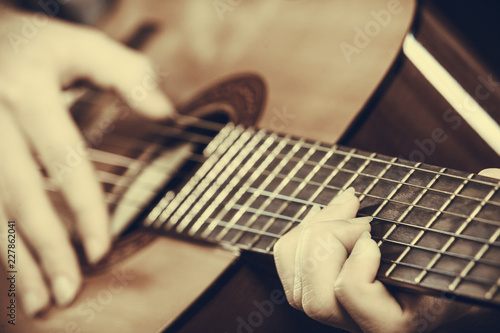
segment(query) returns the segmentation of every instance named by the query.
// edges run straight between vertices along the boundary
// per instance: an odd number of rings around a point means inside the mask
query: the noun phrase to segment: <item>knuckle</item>
[[[333,297],[329,298],[324,296],[316,296],[316,297],[303,300],[303,305],[302,303],[303,310],[308,316],[315,320],[324,322],[335,323],[340,319],[334,314],[338,313],[338,308],[337,304],[333,301]]]
[[[352,298],[355,291],[360,291],[361,286],[351,283],[349,280],[342,277],[339,277],[336,281],[334,287],[334,291],[335,295],[337,298],[341,303],[346,300],[348,300],[351,296]]]
[[[340,324],[340,319],[333,314],[336,313],[334,310],[335,309],[321,308],[317,306],[311,306],[312,303],[306,303],[309,305],[304,305],[303,308],[305,313],[311,318],[317,321],[321,322],[325,322],[329,323],[333,325],[337,325]]]

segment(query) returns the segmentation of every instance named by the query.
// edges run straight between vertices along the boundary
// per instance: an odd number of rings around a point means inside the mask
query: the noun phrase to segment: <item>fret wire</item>
[[[393,179],[376,176],[369,174],[363,173],[359,173],[359,175],[371,178],[378,181],[381,180],[397,184],[402,182]],[[387,169],[398,164],[392,162],[399,158],[396,157],[390,160],[389,162],[381,160],[380,162],[385,164]],[[480,202],[482,199],[466,195],[459,195],[459,197]],[[452,192],[432,188],[430,190],[437,193],[448,194],[452,194]],[[403,185],[405,185],[409,187],[413,187],[422,189],[426,187],[416,184],[410,184],[408,183]],[[325,164],[321,166],[324,168],[334,170],[338,169],[338,166],[333,166]],[[317,165],[317,162],[307,161],[306,164],[313,166]],[[347,173],[354,173],[356,171],[345,169],[340,170]],[[366,156],[356,154],[351,157],[362,157],[366,158]],[[500,206],[500,202],[491,202],[492,205]],[[425,169],[416,168],[417,171],[425,171]],[[300,160],[297,158],[290,160],[295,162]],[[452,175],[445,173],[441,176],[452,176]],[[369,159],[372,161],[378,162],[380,161],[373,159]],[[341,153],[337,153],[340,154],[345,155],[345,151]],[[492,183],[493,184],[487,184],[492,186],[497,185]],[[410,169],[411,167],[406,166]]]
[[[498,290],[500,286],[500,276],[496,283],[486,292],[485,297],[486,299],[491,300]],[[481,262],[478,260],[485,259],[481,257],[485,254],[484,253],[489,249],[489,247],[486,243],[478,252],[478,255],[480,252],[481,254],[478,259],[476,259],[476,262]],[[498,238],[500,235],[500,228],[496,230],[496,231],[489,240],[491,243],[491,241],[495,242]],[[482,253],[481,252],[481,250],[483,250]]]
[[[449,247],[453,244],[456,239],[458,235],[461,235],[461,233],[468,225],[475,215],[477,215],[481,209],[483,205],[480,203],[472,213],[461,225],[455,232],[455,235],[450,237],[446,243],[441,247],[440,251],[447,251]],[[432,268],[439,259],[440,258],[439,254],[434,256],[427,266],[428,267]],[[415,278],[416,282],[420,282],[426,274],[425,270]],[[449,285],[449,289],[453,291],[460,282],[456,280]],[[497,189],[493,189],[483,200],[485,202],[493,195],[496,190]],[[468,176],[472,178],[472,174]]]
[[[478,259],[480,259],[489,248],[488,243],[485,243],[474,257],[474,260],[471,260],[467,266],[463,269],[458,277],[450,284],[449,289],[454,291],[459,284],[475,265]],[[478,206],[471,216],[477,215],[487,202],[494,194],[498,190],[499,184],[487,194],[482,202]],[[498,228],[489,240],[495,242],[500,234],[500,228]],[[457,232],[457,233],[462,232],[470,222],[468,218]],[[485,297],[493,296],[491,293],[493,288],[489,288],[491,289],[485,294]]]
[[[294,189],[290,196],[295,196],[303,190],[307,183],[321,168],[321,164],[325,162],[334,154],[335,147],[325,154],[318,164],[314,169],[309,172],[307,176],[301,184]],[[298,171],[300,171],[309,157],[313,155],[316,151],[316,149],[312,148],[309,150],[310,154],[309,156],[305,155],[300,159],[304,162],[299,167],[299,163],[297,163]],[[273,217],[265,224],[262,230],[267,231],[274,224],[275,218]],[[321,186],[309,197],[309,201],[315,200],[321,191],[322,187]],[[292,216],[298,218],[308,207],[304,205]],[[281,214],[288,206],[290,202],[284,202],[281,206],[277,211],[278,214]],[[257,243],[257,238],[255,238],[250,242],[250,247]],[[272,241],[266,248],[268,251],[274,244]],[[264,210],[260,210],[261,212]]]
[[[223,210],[214,219],[222,219],[225,214],[230,211],[230,210],[243,195],[247,190],[262,174],[265,169],[275,160],[275,156],[286,146],[286,141],[281,139],[276,146],[254,172],[252,172],[250,178],[240,187],[238,191],[225,206]],[[228,227],[223,228],[215,238],[218,241],[222,240],[230,230],[232,225],[236,225],[240,217],[244,214],[244,209],[240,212],[237,212],[229,222]],[[201,235],[202,238],[208,238],[215,229],[217,225],[213,224],[209,224],[205,230]],[[275,142],[276,137],[272,136],[268,138],[272,140],[266,140],[266,144],[270,144]],[[262,154],[259,159],[266,155]]]
[[[395,187],[389,194],[386,198],[383,198],[383,202],[380,204],[372,215],[373,217],[377,217],[377,216],[387,204],[387,203],[391,201],[395,201],[391,200],[393,197],[398,191],[402,186],[405,181],[414,173],[416,169],[421,163],[417,163],[414,168],[410,169],[401,180],[401,183],[397,184]],[[390,231],[389,235],[395,227],[396,224],[393,224],[390,229],[389,231]],[[382,243],[379,240],[378,246],[380,247]],[[366,196],[373,196],[370,194],[366,194]],[[400,222],[402,221],[398,221],[396,222]]]
[[[413,208],[422,198],[427,192],[427,189],[431,188],[436,181],[437,181],[440,176],[441,175],[437,174],[430,180],[426,186],[405,210],[402,214],[398,217],[397,222],[402,222],[405,217],[410,213]],[[398,262],[402,261],[406,255],[410,248],[407,247],[400,255],[397,259]],[[382,238],[385,239],[398,227],[394,224],[387,233]],[[397,266],[393,265],[385,272],[385,276],[389,276],[396,267]],[[416,243],[420,237],[415,237],[411,243],[412,244],[416,244]],[[442,212],[441,209],[434,215],[439,215],[440,212]],[[444,172],[447,168],[443,168],[439,171]],[[428,222],[425,227],[427,228],[430,226]],[[424,232],[421,230],[422,234]]]
[[[133,159],[128,157],[119,155],[96,149],[88,148],[92,152],[110,154],[115,155],[111,159],[117,161],[123,157],[124,161],[122,162],[115,162],[109,163],[110,159],[102,157],[95,160],[95,162],[111,165],[126,167],[132,162],[134,161]],[[360,172],[359,175],[371,178],[374,178],[374,181],[379,182],[377,181],[382,180],[393,183],[401,183],[399,181],[392,179],[382,177],[379,175],[376,176]],[[457,197],[481,202],[482,199],[466,195],[457,195]],[[394,158],[389,162],[385,162],[386,166],[384,169],[388,169],[394,165],[394,161],[398,158]],[[454,194],[451,192],[445,191],[432,188],[433,189],[429,189],[437,193],[448,194]],[[326,164],[321,166],[327,169],[337,170],[339,166],[331,166]],[[414,184],[404,184],[410,187],[421,188],[425,187],[420,185]],[[318,163],[310,161],[306,161],[306,164],[316,166]],[[347,173],[351,173],[355,174],[355,171],[344,169],[342,171]],[[489,203],[496,206],[500,206],[500,203],[494,202]],[[292,158],[291,161],[296,162],[300,160],[299,158]],[[359,198],[361,202],[364,199],[362,194]],[[283,157],[285,155],[278,155],[277,158]],[[370,157],[370,161],[374,161],[376,160]],[[90,154],[90,160],[92,160],[92,154]],[[355,154],[355,157],[359,157],[359,154]],[[451,176],[448,174],[444,174],[442,175]],[[200,162],[204,162],[201,159]]]
[[[211,121],[206,120],[192,116],[184,115],[177,115],[173,118],[174,122],[174,125],[178,124],[183,125],[187,125],[205,129],[208,129],[216,131],[221,131],[230,126],[234,128],[234,123],[229,123],[225,125]],[[475,179],[473,182],[489,185],[496,185],[497,183],[489,182]],[[398,163],[391,163],[391,165],[400,166],[406,168],[410,168],[410,166],[404,164]],[[461,179],[463,180],[464,177],[453,175],[445,174],[448,176]],[[319,150],[328,151],[331,147],[320,147]],[[289,142],[297,142],[298,139],[294,138],[288,138]],[[387,161],[380,159],[374,159],[374,161],[382,162],[383,163],[387,163]],[[435,173],[434,171],[430,170],[423,169],[420,171]],[[170,127],[162,125],[156,125],[164,128],[163,130],[170,128]],[[312,144],[306,141],[305,140],[304,145],[306,147]],[[354,157],[366,158],[366,156],[361,155],[357,155]],[[345,153],[343,152],[339,152],[340,154]]]
[[[387,172],[391,167],[391,165],[387,164],[374,178],[372,181],[360,195],[359,198],[360,204],[368,194],[377,184]],[[397,160],[397,158],[395,157],[391,159],[391,163]],[[361,174],[361,175],[366,176],[365,174]]]
[[[403,262],[396,262],[390,259],[382,258],[381,261],[393,264],[414,268],[420,270],[426,269],[426,267],[420,265]],[[434,268],[429,268],[429,272],[436,274],[452,277],[457,278],[458,274],[447,271]],[[491,281],[478,277],[468,276],[463,279],[487,286],[491,284]],[[413,281],[413,285],[420,285],[417,282]],[[410,280],[405,278],[404,282],[408,282]],[[390,277],[394,279],[398,278]]]
[[[133,159],[127,157],[95,149],[89,148],[92,152],[109,154],[113,158],[106,158],[102,157],[97,159],[96,162],[108,164],[110,159],[115,160],[123,159],[123,162],[116,162],[115,165],[127,167],[130,163],[134,161]],[[384,163],[388,167],[395,165],[404,166],[409,169],[409,166],[402,165],[394,162],[398,159],[394,158],[388,162],[383,160],[377,159],[372,155],[368,157],[359,154],[355,154],[354,157],[363,159],[367,159],[371,161],[378,161]],[[369,174],[359,173],[359,175],[368,177],[372,177],[376,180],[384,180],[390,182],[398,182],[392,179],[375,177]],[[480,201],[480,199],[478,198],[465,195],[460,195],[459,197],[472,200],[476,200]],[[439,193],[453,194],[451,192],[440,190],[434,189],[430,189]],[[415,184],[405,184],[408,186],[420,188],[424,188],[422,186]],[[317,163],[310,161],[306,161],[307,164],[315,166]],[[444,173],[441,175],[457,178],[456,176]],[[329,165],[322,165],[326,168],[337,169]],[[355,173],[351,170],[341,170],[349,173]],[[492,202],[491,204],[500,206],[500,203]],[[346,152],[338,151],[337,154],[346,154]],[[290,161],[298,161],[299,159],[295,158]],[[419,170],[428,172],[430,170],[421,169]],[[324,147],[320,147],[320,149],[324,149]],[[473,182],[477,182],[477,180],[473,180]],[[360,201],[364,198],[360,197]],[[485,183],[482,180],[481,183]],[[491,185],[496,185],[494,184],[488,184]],[[278,158],[280,157],[278,154]]]
[[[462,182],[442,205],[425,226],[426,229],[430,228],[433,224],[438,218],[438,217],[443,215],[444,211],[461,191],[466,185],[473,176],[473,174],[469,174],[467,178],[464,180]],[[412,245],[419,241],[421,237],[425,234],[426,230],[422,228],[411,243]],[[424,270],[416,277],[415,282],[420,283],[423,278],[426,274],[426,271]],[[426,267],[432,267],[435,263],[440,257],[439,252],[429,263]],[[455,232],[454,234],[450,237],[455,237]],[[403,253],[406,255],[406,252]]]
[[[318,164],[317,162],[314,170],[307,175],[307,177],[302,180],[290,196],[293,197],[298,194],[319,170],[324,163],[331,157],[328,153],[330,152],[333,153],[332,149],[330,149],[322,160]],[[356,172],[348,181],[343,184],[342,190],[346,189],[358,178],[358,173],[363,171],[370,162],[371,161],[367,160],[358,168]],[[332,175],[320,184],[318,188],[310,197],[307,201],[314,201],[321,192],[326,186],[326,182],[331,180],[336,175]],[[351,157],[356,151],[356,149],[351,149],[350,154],[346,155],[342,161],[342,166],[336,168],[340,170],[348,161]],[[284,202],[278,210],[278,214],[285,210],[288,205],[288,202]],[[265,226],[265,230],[271,227],[271,226],[275,219],[270,219]],[[307,206],[303,206],[294,216],[299,216]],[[298,163],[302,163],[300,167],[301,169],[307,160],[305,156]],[[310,149],[316,151],[316,146]],[[269,247],[274,245],[271,243],[267,248],[269,251]],[[375,153],[371,154],[375,156]]]
[[[224,127],[206,147],[203,152],[206,157],[211,156],[221,149],[222,145],[228,145],[227,142],[234,142],[234,140],[230,141],[233,136],[234,138],[234,133],[236,132],[240,134],[246,130],[241,126],[236,126],[230,122]],[[224,149],[227,150],[227,148]]]
[[[249,169],[261,158],[263,152],[266,151],[273,142],[273,138],[268,136],[257,152],[250,155],[250,159],[238,170],[237,166],[242,164],[243,160],[248,157],[254,146],[260,143],[265,136],[265,132],[260,130],[249,143],[242,149],[237,158],[235,158],[227,168],[229,170],[237,170],[236,175],[231,177],[229,181],[225,186],[223,190],[221,190],[215,199],[211,200],[211,204],[207,207],[203,209],[203,212],[197,220],[193,224],[193,225],[188,232],[189,235],[193,235],[197,232],[210,216],[222,203],[232,191],[248,173]],[[193,212],[192,217],[194,218],[199,211],[195,206],[191,211]],[[186,215],[185,220],[191,220],[190,215]],[[254,173],[250,177],[256,177]],[[223,206],[222,212],[226,210]],[[211,228],[210,224],[207,229]],[[221,181],[226,182],[222,178]],[[229,178],[230,173],[227,173]]]
[[[219,160],[228,150],[233,143],[236,142],[245,129],[241,126],[235,127],[230,126],[226,126],[212,142],[206,148],[210,153],[206,162],[202,164],[200,168],[191,179],[179,192],[172,200],[167,202],[167,205],[163,207],[160,211],[153,209],[144,221],[145,227],[152,226],[156,228],[162,227],[167,228],[171,227],[170,220],[167,220],[171,215],[181,204],[181,203],[201,185],[202,180]]]
[[[248,227],[240,225],[234,225],[234,228],[243,231],[241,232],[252,233],[278,239],[282,237],[282,235],[277,234]],[[463,279],[486,285],[497,282],[471,276],[467,276]],[[458,274],[448,271],[441,270],[439,269],[431,268],[430,272],[441,275],[453,277],[457,277]],[[408,263],[404,262],[398,262],[397,265],[405,266],[421,270],[426,268],[421,265]],[[254,251],[262,252],[264,250],[250,246],[244,244],[236,243],[239,248],[246,249]],[[216,222],[219,226],[223,227],[227,226],[230,222],[222,221],[217,221],[214,219],[210,218],[208,222],[212,223]],[[395,261],[390,259],[382,258],[381,259],[382,262],[395,263]],[[222,241],[222,243],[226,243],[232,246],[236,244],[228,241]],[[265,252],[271,254],[274,252],[270,251],[271,252]]]
[[[459,259],[470,260],[474,258],[473,256],[458,253],[454,252],[445,252],[447,251],[442,252],[441,250],[424,246],[413,244],[409,244],[404,242],[388,239],[384,239],[377,237],[371,237],[375,240],[376,239],[383,240],[384,243],[389,243],[397,245],[406,246],[415,249],[435,253],[437,253],[451,257]],[[489,259],[481,258],[477,261],[479,262],[492,267],[500,268],[500,262],[494,261]],[[398,259],[396,259],[395,262],[403,262]]]
[[[365,160],[365,161],[357,170],[352,172],[353,175],[351,177],[341,188],[340,190],[343,191],[350,187],[353,182],[357,179],[362,172],[369,164],[374,156],[376,156],[376,153],[373,153],[368,156],[370,157]],[[354,154],[349,154],[350,158],[355,154],[356,150],[352,150],[349,152]],[[339,168],[337,168],[343,171],[346,171]],[[326,184],[324,184],[323,187],[326,187]]]
[[[373,178],[375,183],[379,181],[379,180],[383,180],[394,183],[401,183],[401,181],[397,181],[392,179],[386,178],[381,177],[380,174],[376,176],[359,172],[358,174],[366,177]],[[481,202],[481,199],[474,197],[459,194],[455,196],[467,199]],[[437,193],[448,194],[454,195],[455,193],[432,188],[428,189]],[[374,186],[373,182],[360,196],[359,200],[362,201],[364,198],[365,194],[369,192],[370,187]],[[335,167],[328,165],[321,165],[325,168],[330,169],[335,172],[338,172],[339,166]],[[410,187],[420,188],[422,189],[426,187],[420,185],[414,184],[403,184]],[[356,174],[356,172],[351,170],[342,169],[343,172]],[[313,166],[317,166],[317,163],[309,161],[305,163]],[[391,163],[387,163],[384,169],[385,170],[391,167]],[[117,163],[113,165],[120,166],[124,166],[126,162],[122,163]],[[100,163],[113,164],[108,162],[104,162],[105,160],[101,159],[98,162]],[[490,204],[498,206],[500,203],[492,202]],[[299,161],[300,159],[296,158],[292,158],[291,161]],[[132,159],[125,157],[128,160],[132,161]],[[390,161],[398,159],[394,158]],[[121,155],[115,155],[119,157]],[[268,154],[268,152],[265,153]]]
[[[398,166],[409,169],[415,168],[415,166],[410,166],[405,164],[399,163],[390,163],[385,160],[376,158],[371,159],[375,162],[385,163],[383,164],[389,163],[394,166]],[[465,177],[456,175],[448,174],[441,174],[435,171],[426,169],[417,169],[420,171],[429,173],[434,174],[439,174],[443,176],[447,176],[452,178],[456,178],[462,180],[466,179]],[[471,182],[477,183],[481,184],[494,186],[498,184],[498,182],[492,182],[481,180],[476,179],[472,179]],[[362,159],[366,159],[367,157],[360,154],[352,156]],[[321,146],[319,150],[328,151],[329,148]],[[338,151],[339,155],[344,155],[349,152]],[[304,145],[305,147],[313,145],[306,141]],[[419,162],[418,164],[423,164]]]
[[[274,178],[273,176],[273,172],[279,172],[286,164],[286,159],[282,159],[272,172],[270,171],[266,178],[256,189],[257,192],[252,194],[252,196],[245,201],[244,206],[250,206],[259,196],[259,192],[269,185]],[[230,226],[238,225],[237,224],[238,221],[244,213],[244,210],[236,214],[229,220]],[[287,140],[279,140],[277,145],[273,151],[275,153],[279,153],[283,148],[287,146]],[[215,238],[215,240],[220,241],[225,237],[230,229],[226,228],[219,232],[219,234]],[[269,166],[274,159],[272,154],[267,156],[267,157],[264,163],[265,167]],[[300,148],[297,144],[288,153],[288,155],[293,156]],[[264,174],[265,168],[258,169],[260,175]],[[201,235],[206,238],[210,236],[208,232]],[[215,230],[215,226],[211,227],[210,233]],[[235,243],[234,237],[229,243]],[[252,221],[248,221],[247,224],[248,224]]]
[[[440,234],[451,236],[457,236],[462,239],[477,242],[482,244],[486,241],[484,239],[477,237],[465,235],[457,235],[451,232],[436,229],[432,229],[428,231],[431,231]],[[284,200],[290,200],[299,203],[310,205],[317,205],[322,208],[326,206],[319,203],[306,201],[307,200],[297,199],[283,195],[277,195],[276,198]],[[416,229],[427,230],[422,226],[407,223],[403,222],[396,222],[392,220],[387,219],[378,217],[375,217],[376,220],[392,223],[396,223],[399,225],[411,227]],[[273,193],[268,191],[263,191],[262,194],[266,195],[270,195]],[[489,244],[495,246],[500,247],[500,242],[497,242]],[[249,192],[253,193],[254,189],[250,188]],[[365,214],[360,214],[360,216],[372,216]]]
[[[243,132],[238,140],[238,144],[233,144],[225,155],[215,164],[213,168],[206,176],[203,182],[207,185],[201,195],[190,196],[180,208],[173,214],[180,219],[175,228],[177,232],[181,233],[193,222],[192,220],[203,208],[207,203],[211,203],[214,196],[225,183],[228,178],[232,175],[234,170],[237,170],[236,166],[241,164],[250,149],[259,143],[263,135],[263,130],[256,133],[247,130]],[[224,172],[228,170],[230,172]]]
[[[474,221],[480,222],[492,225],[499,226],[500,221],[493,220],[484,218],[474,217]],[[448,211],[444,211],[443,214],[449,215],[462,218],[468,218],[468,215]],[[438,211],[437,209],[423,206],[419,205],[414,205],[415,208],[420,208],[424,209],[428,211]],[[375,199],[381,199],[383,200],[387,198],[383,197],[370,194],[366,194],[366,196],[371,197]],[[408,203],[402,201],[391,199],[390,202],[392,202],[404,205],[408,205]],[[326,188],[338,190],[342,188],[330,185],[327,185]],[[290,179],[297,182],[302,182],[302,179],[294,177]],[[308,182],[313,185],[320,185],[320,183],[313,181]],[[278,174],[276,176],[281,178],[286,177],[286,175]],[[398,182],[399,185],[407,185],[403,182]],[[363,192],[357,192],[355,193],[363,194]]]
[[[353,182],[358,178],[360,174],[368,165],[371,162],[369,158],[357,169],[357,170],[353,172],[353,174],[349,180],[342,186],[342,190],[345,190],[350,187]],[[372,157],[376,155],[376,153],[372,153],[369,157],[371,158]]]
[[[339,164],[339,168],[336,169],[327,176],[319,186],[316,192],[313,197],[309,198],[308,202],[314,202],[314,201],[320,193],[321,191],[325,189],[326,184],[334,178],[338,173],[343,166],[349,161],[351,156],[357,149],[351,149],[351,155],[346,155],[343,159]],[[279,233],[284,234],[294,226],[293,219],[292,221],[286,225]],[[337,147],[335,144],[326,155],[325,153],[325,160],[329,159],[333,155],[337,149]],[[268,251],[274,246],[275,240],[265,249]],[[294,218],[300,216],[299,213],[303,213],[301,209],[297,214],[295,214]],[[309,203],[308,203],[303,206],[305,210]],[[319,163],[314,167],[319,167],[322,165]],[[314,172],[317,173],[317,171]],[[299,220],[295,219],[297,221]]]
[[[403,242],[395,240],[389,239],[385,239],[378,237],[372,236],[372,239],[377,240],[381,240],[385,243],[389,243],[398,245],[407,246],[416,249],[436,253],[440,253],[455,258],[469,260],[474,257],[467,255],[459,253],[451,252],[442,252],[438,249],[423,246],[414,244],[410,244]],[[269,216],[275,219],[280,219],[289,221],[292,226],[289,230],[301,223],[301,220],[296,217],[292,217],[272,212],[261,212],[257,209],[250,207],[245,208],[244,206],[240,205],[236,205],[231,208],[237,210],[245,210],[245,212],[256,213],[261,213],[265,216]],[[489,259],[482,258],[477,261],[486,265],[500,268],[500,263]],[[283,237],[284,233],[276,234]],[[327,221],[319,221],[322,222],[329,222]]]
[[[275,174],[279,173],[289,162],[289,159],[283,159],[275,169],[269,174],[264,182],[257,189],[258,192],[253,193],[250,200],[244,205],[249,206],[259,197],[260,192],[264,191],[264,190],[271,181],[275,179]],[[276,188],[271,196],[267,197],[267,199],[260,205],[258,209],[262,210],[263,207],[267,207],[281,190],[289,183],[289,179],[290,175],[293,175],[298,172],[299,168],[297,168],[299,164],[296,164],[289,174],[284,177],[280,183]],[[300,140],[299,142],[294,144],[288,154],[289,158],[293,157],[302,148]],[[243,225],[246,226],[252,226],[256,222],[259,215],[255,214]],[[231,242],[234,243],[238,242],[243,236],[245,234],[243,232],[239,232],[232,238]],[[310,149],[306,155],[311,156],[316,150]],[[237,220],[236,215],[233,219],[236,223]],[[288,140],[287,143],[288,146]]]
[[[208,165],[204,170],[200,169],[189,182],[191,186],[184,186],[188,188],[182,196],[183,188],[177,196],[172,201],[168,206],[159,216],[161,226],[165,231],[175,227],[178,221],[183,215],[195,202],[197,198],[203,194],[212,181],[208,176],[214,171],[219,172],[220,170],[215,168],[220,164],[221,160],[227,161],[228,157],[231,153],[235,146],[243,145],[247,139],[247,135],[242,136],[249,131],[242,126],[238,126],[230,131],[220,142],[215,141],[208,145],[205,151],[208,151],[209,160],[201,167]],[[181,200],[177,200],[179,196]]]

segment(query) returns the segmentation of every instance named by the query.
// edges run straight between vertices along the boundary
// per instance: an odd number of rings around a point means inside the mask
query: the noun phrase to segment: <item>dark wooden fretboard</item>
[[[313,206],[325,206],[341,190],[354,187],[361,203],[359,214],[373,216],[372,233],[382,252],[382,261],[378,277],[383,282],[423,290],[430,293],[450,293],[467,299],[500,306],[500,221],[500,197],[498,181],[476,175],[361,151],[337,145],[331,145],[283,136],[265,131],[227,125],[204,151],[207,159],[198,171],[178,193],[169,192],[150,213],[144,222],[145,226],[174,232],[232,247],[272,254],[274,243],[284,234],[299,223]]]

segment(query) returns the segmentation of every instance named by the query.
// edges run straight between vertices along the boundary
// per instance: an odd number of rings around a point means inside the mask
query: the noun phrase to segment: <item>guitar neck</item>
[[[207,159],[190,181],[175,195],[169,191],[144,221],[147,227],[173,232],[231,247],[272,254],[275,242],[304,218],[313,206],[323,207],[341,190],[354,186],[361,204],[360,214],[373,216],[372,233],[382,251],[382,262],[378,275],[385,283],[421,289],[431,293],[450,292],[457,296],[500,305],[498,286],[500,275],[500,230],[499,226],[500,204],[499,182],[492,179],[445,168],[441,168],[336,145],[330,145],[253,129],[227,125],[205,150]]]

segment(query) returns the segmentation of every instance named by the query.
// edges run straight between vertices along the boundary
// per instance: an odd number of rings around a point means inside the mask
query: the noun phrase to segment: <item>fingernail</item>
[[[369,216],[365,216],[367,217],[362,217],[350,219],[346,220],[348,221],[352,224],[369,224],[373,219],[373,217]]]
[[[47,304],[39,297],[38,297],[36,293],[32,292],[28,292],[28,293],[24,295],[22,299],[22,303],[24,310],[25,314],[29,317],[33,317]]]
[[[88,262],[92,264],[96,263],[106,254],[109,249],[109,241],[105,240],[99,240],[95,238],[89,238],[85,243],[85,248]]]
[[[350,187],[344,191],[338,193],[328,205],[328,206],[333,205],[341,205],[346,203],[353,199],[355,196],[355,189],[352,187]]]
[[[358,240],[355,245],[351,254],[356,254],[360,253],[365,249],[368,244],[368,242],[361,242],[361,240],[371,238],[371,235],[368,231],[364,231],[360,236],[358,239]]]
[[[54,293],[56,302],[58,306],[64,307],[72,302],[76,294],[78,287],[78,285],[71,283],[69,279],[65,276],[60,276],[55,279],[53,290],[54,288]]]

